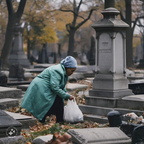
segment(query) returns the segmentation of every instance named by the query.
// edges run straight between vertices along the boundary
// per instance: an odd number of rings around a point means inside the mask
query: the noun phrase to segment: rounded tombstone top
[[[114,110],[110,111],[107,115],[108,116],[120,116],[121,115],[119,111]]]

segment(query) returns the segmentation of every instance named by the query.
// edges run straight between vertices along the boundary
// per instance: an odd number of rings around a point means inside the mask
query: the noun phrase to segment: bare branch
[[[80,0],[79,4],[77,8],[77,10],[78,12],[82,3],[82,0]]]
[[[87,18],[77,25],[76,28],[77,29],[81,26],[87,21],[89,20],[94,10],[97,10],[95,9],[91,9]]]
[[[136,21],[133,21],[132,33],[133,31],[134,33],[135,26],[137,25],[137,21],[141,22],[139,20],[139,19],[143,19],[144,17],[144,16],[139,16],[141,17],[138,17],[134,20]],[[138,24],[138,26],[139,26],[139,25]]]
[[[72,12],[73,14],[73,11],[71,10],[65,10],[60,8],[59,10],[65,12]]]
[[[17,10],[16,14],[19,21],[20,21],[21,18],[24,10],[25,6],[27,0],[21,0],[19,4],[18,10]]]
[[[64,10],[60,8],[59,10],[63,12],[70,12],[77,16],[78,17],[83,18],[81,19],[85,19],[85,18],[79,15],[73,11],[71,10]]]

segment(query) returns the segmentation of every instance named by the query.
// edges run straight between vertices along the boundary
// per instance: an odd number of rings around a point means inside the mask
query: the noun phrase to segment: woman
[[[70,99],[71,101],[75,97],[69,94],[68,94],[65,88],[65,86],[68,80],[68,76],[70,76],[76,70],[77,66],[77,62],[75,58],[71,56],[68,56],[60,62],[61,63],[47,68],[37,76],[36,76],[30,84],[25,94],[21,104],[21,107],[25,108],[28,111],[42,123],[45,123],[46,116],[48,116],[52,114],[56,116],[56,122],[63,122],[64,103],[64,99]]]

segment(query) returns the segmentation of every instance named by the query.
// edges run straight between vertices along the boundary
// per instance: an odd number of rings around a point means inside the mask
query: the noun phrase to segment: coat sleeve
[[[60,83],[63,82],[65,86],[66,82],[64,83],[65,80],[64,79],[63,81],[64,77],[62,74],[55,71],[51,71],[53,72],[50,72],[50,88],[54,94],[55,93],[57,96],[58,94],[61,98],[66,99],[67,99],[71,96],[65,91],[65,87],[64,89],[60,88]]]

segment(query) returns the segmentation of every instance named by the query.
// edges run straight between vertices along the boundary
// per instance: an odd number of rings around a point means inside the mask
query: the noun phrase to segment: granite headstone
[[[105,128],[93,128],[77,129],[72,129],[68,130],[68,132],[72,137],[72,142],[78,144],[131,144],[131,139],[117,127],[109,127]]]
[[[20,135],[21,130],[22,126],[22,124],[9,115],[5,112],[1,110],[0,111],[0,138],[5,137],[11,137]]]

